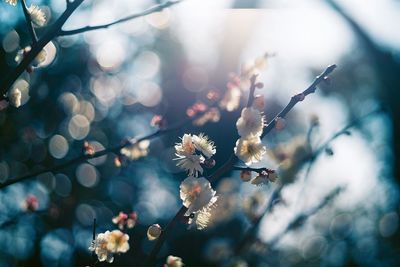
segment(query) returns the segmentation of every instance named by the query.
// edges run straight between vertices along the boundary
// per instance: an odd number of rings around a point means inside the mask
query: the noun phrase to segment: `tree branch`
[[[121,19],[119,19],[110,23],[94,26],[88,26],[72,30],[65,30],[67,31],[61,30],[58,35],[59,36],[66,36],[78,34],[89,31],[99,30],[100,29],[104,29],[114,25],[122,23],[141,17],[148,15],[155,12],[161,11],[166,8],[181,2],[181,0],[170,0],[166,2],[149,8],[144,11],[130,15]]]
[[[331,202],[335,198],[345,189],[341,187],[337,187],[324,197],[324,198],[316,207],[312,208],[309,210],[300,214],[293,219],[287,226],[284,230],[269,242],[268,241],[267,246],[271,248],[275,246],[287,233],[298,228],[299,226],[303,225],[308,218],[315,214]]]
[[[34,28],[33,25],[30,14],[27,7],[26,2],[25,0],[21,0],[21,4],[25,18],[27,24],[28,30],[30,34],[32,39],[32,43],[34,44],[38,41],[37,36]]]
[[[291,98],[290,102],[288,104],[276,117],[284,117],[299,101],[303,100],[305,96],[309,94],[314,93],[318,84],[323,81],[325,77],[331,73],[336,67],[336,65],[329,65],[320,75],[316,77],[312,84],[304,91],[302,93]],[[212,183],[214,182],[224,174],[232,169],[237,161],[236,156],[232,153],[226,162],[215,171],[215,172],[206,178]],[[161,248],[164,241],[165,241],[166,237],[161,239],[159,238],[153,248],[144,265],[145,266],[151,266],[156,260],[158,253]],[[176,215],[171,220],[168,225],[176,223],[183,215],[182,210],[187,210],[183,205]],[[264,130],[263,135],[264,136],[270,132],[273,128],[275,124],[275,117],[267,126]],[[279,195],[281,187],[277,187],[273,195]],[[269,206],[273,206],[274,199],[271,198]],[[164,234],[167,235],[170,228],[166,229]],[[250,96],[249,101],[247,107],[251,103]],[[252,91],[254,95],[254,91],[250,90],[250,94]],[[252,88],[252,84],[250,88]],[[303,96],[299,95],[303,94]]]
[[[200,112],[195,116],[185,119],[166,129],[161,129],[149,135],[136,139],[134,143],[129,142],[102,150],[91,154],[82,155],[69,160],[61,164],[41,170],[33,172],[20,176],[10,179],[5,182],[0,184],[0,189],[4,188],[10,185],[33,178],[39,175],[44,173],[57,171],[65,168],[85,161],[91,159],[100,157],[105,155],[109,153],[113,153],[118,154],[121,149],[128,146],[134,145],[144,140],[150,140],[163,135],[180,129],[187,124],[195,120],[206,112],[215,105],[211,105],[209,108],[202,112]]]
[[[60,17],[56,21],[51,27],[49,27],[42,37],[35,43],[33,45],[30,51],[23,59],[16,68],[9,72],[1,82],[0,85],[0,92],[3,96],[18,78],[27,68],[43,48],[47,44],[55,37],[56,37],[59,32],[66,21],[79,6],[84,0],[75,0],[68,5],[66,9]]]

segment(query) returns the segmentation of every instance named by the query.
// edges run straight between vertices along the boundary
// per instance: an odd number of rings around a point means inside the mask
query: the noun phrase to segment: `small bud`
[[[325,149],[325,153],[329,156],[335,155],[334,154],[334,152],[332,148],[328,147],[326,148]]]
[[[196,113],[192,108],[188,108],[186,111],[187,116],[189,117],[193,117]]]
[[[88,155],[90,156],[94,155],[95,151],[94,147],[87,141],[84,141],[83,147],[83,151],[84,155]]]
[[[37,210],[39,206],[39,203],[37,197],[33,195],[28,195],[25,200],[24,205],[24,209],[29,212],[33,212]]]
[[[243,182],[247,182],[251,180],[252,178],[251,171],[246,170],[242,170],[240,173],[240,177]]]
[[[275,120],[275,128],[279,131],[284,129],[286,125],[286,123],[285,119],[281,118],[282,117],[277,117]]]
[[[114,159],[114,165],[118,168],[120,168],[122,165],[122,161],[120,157],[118,156],[117,155]]]
[[[213,168],[215,166],[216,162],[214,159],[210,158],[211,159],[205,159],[204,162],[204,166],[207,168]]]
[[[264,86],[264,84],[260,82],[259,82],[255,84],[255,87],[259,89],[263,88]]]
[[[320,125],[319,124],[319,117],[317,115],[313,114],[312,116],[311,114],[310,121],[311,125],[316,126]]]
[[[150,123],[151,125],[151,126],[155,127],[159,127],[160,129],[165,128],[166,124],[166,122],[164,118],[160,115],[154,115]]]
[[[133,212],[129,214],[126,224],[127,224],[127,228],[129,228],[129,229],[134,227],[135,226],[138,219],[138,216],[136,212]]]
[[[262,95],[256,95],[254,98],[253,103],[253,107],[258,110],[260,111],[264,111],[265,107],[265,103],[264,96]]]
[[[159,224],[154,224],[149,227],[147,232],[147,236],[150,241],[156,240],[161,234],[162,230]]]
[[[298,101],[303,101],[305,99],[305,95],[302,93],[298,94],[294,97],[296,97]]]

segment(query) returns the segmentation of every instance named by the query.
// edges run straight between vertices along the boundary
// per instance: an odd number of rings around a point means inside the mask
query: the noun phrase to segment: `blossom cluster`
[[[112,222],[117,225],[120,230],[124,230],[125,227],[129,229],[133,228],[136,224],[138,217],[137,213],[135,212],[130,213],[129,215],[123,212],[119,212],[119,213],[117,216],[113,217]]]
[[[129,249],[129,235],[125,234],[119,230],[115,230],[111,231],[107,231],[103,233],[98,234],[95,240],[93,240],[89,250],[94,252],[97,256],[100,262],[106,261],[112,263],[114,259],[114,254],[119,253],[126,253]]]
[[[237,121],[236,126],[240,137],[237,141],[234,150],[236,156],[241,160],[248,166],[254,163],[261,161],[262,157],[266,153],[266,149],[263,145],[261,141],[261,137],[263,129],[265,125],[265,120],[260,110],[252,106],[250,107],[246,107],[242,110],[240,118]]]

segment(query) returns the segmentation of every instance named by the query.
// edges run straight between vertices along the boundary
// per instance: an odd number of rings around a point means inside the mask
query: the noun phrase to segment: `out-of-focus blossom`
[[[259,136],[263,133],[262,132],[265,122],[265,120],[260,111],[251,107],[247,107],[243,109],[241,113],[241,117],[237,120],[236,126],[238,131],[238,134],[243,138],[249,137],[252,136]]]
[[[240,88],[239,88],[235,86],[235,87],[228,88],[224,96],[220,102],[220,104],[219,104],[221,108],[231,112],[235,110],[239,107],[240,104],[241,92]]]
[[[130,236],[124,233],[119,230],[112,230],[108,235],[107,249],[111,252],[114,253],[124,253],[128,251],[129,249],[129,245],[128,241]]]
[[[266,200],[266,195],[262,192],[259,191],[245,197],[242,203],[242,209],[243,211],[250,220],[252,220],[258,217]]]
[[[32,212],[37,210],[39,206],[39,202],[36,196],[34,195],[28,195],[25,199],[23,206],[23,208],[25,211]]]
[[[216,101],[220,98],[220,94],[215,90],[211,90],[207,92],[206,96],[208,100],[212,101]]]
[[[13,106],[17,108],[21,106],[21,99],[22,95],[20,90],[17,88],[13,88],[9,93],[8,95],[9,103]]]
[[[160,128],[161,129],[167,128],[166,127],[166,120],[162,117],[164,116],[158,115],[154,115],[150,123],[151,125],[151,126]]]
[[[247,170],[242,170],[240,173],[240,177],[243,182],[247,182],[251,180],[252,178],[252,172]]]
[[[94,147],[87,141],[84,141],[83,147],[83,151],[84,155],[94,155],[95,151]]]
[[[181,267],[185,264],[181,261],[183,260],[179,257],[173,256],[171,255],[167,257],[166,262],[164,265],[164,267]]]
[[[161,234],[162,230],[161,226],[158,224],[154,224],[150,226],[147,231],[147,236],[148,240],[152,241],[157,239]]]
[[[39,67],[46,61],[47,57],[47,51],[44,49],[42,49],[35,58],[35,59],[32,63],[33,66],[37,68],[38,67]]]
[[[247,261],[246,263],[244,260],[240,259],[233,259],[229,261],[228,262],[228,263],[223,266],[226,267],[248,267]]]
[[[219,109],[214,107],[215,108],[211,108],[201,116],[198,119],[194,120],[193,124],[197,126],[202,126],[211,121],[212,122],[218,122],[220,119],[220,113]]]
[[[16,6],[17,2],[17,0],[5,0],[5,2],[13,6]]]
[[[144,157],[148,155],[148,148],[150,144],[150,140],[143,140],[137,143],[134,139],[130,141],[131,144],[125,147],[120,150],[121,155],[125,156],[126,157],[130,160],[136,160],[142,157]]]
[[[247,139],[241,138],[237,140],[235,149],[234,150],[235,155],[241,160],[248,166],[254,163],[260,162],[263,156],[266,152],[266,148],[261,142],[261,141],[260,137],[252,137]]]
[[[117,225],[120,230],[122,230],[126,227],[128,228],[132,228],[135,226],[137,219],[137,213],[135,212],[133,212],[130,214],[129,215],[123,212],[119,212],[119,213],[117,216],[113,217],[112,222]]]
[[[284,118],[278,117],[275,120],[275,127],[278,131],[283,130],[286,126],[286,120]]]
[[[253,184],[258,186],[263,185],[265,185],[271,182],[275,182],[277,179],[277,175],[275,171],[269,170],[267,171],[263,171],[258,174],[251,182]]]
[[[122,166],[122,161],[121,157],[117,156],[114,158],[114,165],[119,168],[120,167]]]
[[[228,239],[222,238],[213,238],[208,242],[207,242],[205,250],[205,256],[207,260],[213,263],[220,264],[228,259],[232,256],[233,252],[232,244],[230,243]]]
[[[28,9],[28,11],[30,15],[32,21],[35,25],[40,27],[44,26],[46,22],[46,18],[45,14],[39,7],[35,5],[31,5]]]
[[[279,167],[277,171],[279,176],[282,183],[289,183],[293,182],[295,178],[297,173],[303,165],[303,164],[309,160],[312,155],[312,151],[310,145],[304,137],[296,137],[289,142],[279,145],[274,149],[270,151],[271,156],[279,163]]]
[[[181,138],[182,142],[176,144],[175,146],[176,154],[177,158],[173,159],[178,161],[177,166],[187,171],[190,176],[198,176],[198,173],[203,174],[203,169],[201,165],[205,163],[205,157],[210,158],[216,153],[216,150],[214,144],[208,137],[203,134],[195,135],[187,134],[183,134],[185,135]]]

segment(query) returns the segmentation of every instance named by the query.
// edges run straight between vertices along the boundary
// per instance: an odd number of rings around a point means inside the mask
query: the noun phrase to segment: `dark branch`
[[[212,183],[222,176],[225,172],[231,171],[237,161],[236,156],[232,153],[226,162],[215,171],[215,172],[206,178]],[[327,69],[318,76],[316,78],[310,86],[302,93],[304,97],[311,93],[315,92],[317,85],[324,80],[324,78],[332,72],[336,67],[336,65],[329,65]],[[161,239],[158,239],[146,261],[145,266],[151,266],[151,263],[154,263],[159,252],[165,239],[165,238]],[[295,105],[295,104],[301,100],[295,97],[291,99],[289,103],[276,117],[284,117]],[[182,209],[187,210],[183,205],[176,215],[172,219],[169,224],[173,223],[174,224],[183,216]],[[281,187],[279,186],[274,192],[272,197],[268,206],[272,207],[275,200],[280,193]],[[275,124],[275,119],[265,128],[263,135],[264,136],[270,132],[273,128]],[[167,232],[171,229],[166,229],[164,234],[167,235]],[[251,102],[250,97],[248,104],[253,102]],[[251,90],[252,86],[250,86],[250,94],[252,89]],[[254,94],[255,87],[253,91]]]
[[[16,68],[11,71],[6,75],[4,77],[0,84],[0,94],[3,96],[18,78],[27,68],[35,58],[50,41],[55,37],[56,37],[59,32],[66,21],[71,15],[79,6],[84,0],[75,0],[68,5],[67,8],[51,27],[49,27],[42,37],[33,45],[30,51],[23,59]]]
[[[59,36],[64,36],[73,35],[89,31],[99,30],[100,29],[104,29],[114,25],[122,23],[141,17],[148,15],[155,12],[161,11],[166,8],[181,2],[181,0],[175,0],[173,1],[171,0],[164,3],[151,7],[146,10],[139,13],[136,13],[110,23],[100,25],[92,26],[88,26],[80,28],[73,30],[65,30],[67,31],[61,30],[58,35]]]
[[[21,0],[21,4],[25,18],[27,24],[28,30],[31,36],[33,44],[34,44],[38,41],[37,36],[34,28],[33,25],[30,14],[27,7],[26,2],[25,0]]]

